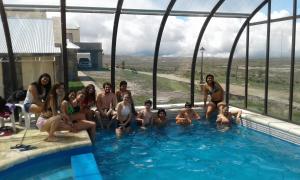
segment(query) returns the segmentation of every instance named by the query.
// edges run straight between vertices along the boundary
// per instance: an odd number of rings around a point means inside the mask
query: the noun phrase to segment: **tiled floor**
[[[8,168],[16,164],[18,164],[32,158],[40,156],[43,154],[48,154],[56,152],[75,148],[85,146],[91,146],[91,142],[88,135],[87,131],[82,131],[78,133],[61,132],[57,134],[58,138],[58,142],[47,142],[43,140],[47,137],[47,133],[41,132],[37,129],[33,129],[25,130],[19,128],[17,133],[9,136],[0,137],[0,171]],[[17,150],[11,150],[10,147],[14,146],[21,143],[22,138],[24,135],[26,131],[23,143],[21,144],[36,146],[37,149],[25,151],[21,152]]]

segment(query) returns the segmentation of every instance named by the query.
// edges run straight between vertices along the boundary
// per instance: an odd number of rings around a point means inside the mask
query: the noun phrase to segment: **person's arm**
[[[204,90],[203,91],[204,97],[203,95],[204,108],[206,108],[207,100],[208,95],[208,91],[206,85],[204,85]]]
[[[132,117],[132,113],[130,113],[127,117],[127,119],[126,119],[124,124],[122,125],[126,126],[129,122],[130,123]]]
[[[176,116],[175,120],[176,118],[176,124],[180,124],[184,123],[184,121],[188,120],[184,117],[183,112],[181,112]]]
[[[67,110],[68,106],[68,102],[64,100],[61,105],[61,114],[63,118],[67,121],[71,121],[70,120]]]
[[[136,118],[136,120],[141,121],[143,121],[144,117],[143,116],[143,111],[139,111],[141,112],[138,112],[138,114]]]
[[[38,93],[37,89],[34,85],[30,85],[28,91],[29,89],[29,91],[32,95],[33,99],[33,103],[37,104],[37,105],[42,107],[44,103],[42,102],[38,95]]]
[[[50,101],[50,105],[49,103],[52,113],[53,117],[54,116],[58,114],[57,111],[58,111],[56,105],[56,101],[52,95],[49,95]]]
[[[194,112],[193,118],[196,120],[200,120],[200,116],[197,112],[193,110],[194,111],[193,114]]]
[[[112,105],[112,109],[115,110],[116,108],[117,103],[118,103],[116,95],[114,93]]]
[[[153,114],[151,111],[150,125],[153,126],[154,122],[152,121],[154,121]]]
[[[102,96],[100,92],[97,96],[96,101],[96,106],[98,111],[100,112],[101,116],[105,116],[106,114],[102,109],[102,103],[101,96]]]
[[[240,118],[242,113],[242,110],[237,110],[239,111],[235,111],[231,112],[232,116],[234,116],[236,120],[236,124],[237,122],[239,124],[241,120]]]
[[[117,120],[121,123],[123,123],[123,119],[121,114],[122,108],[122,107],[121,103],[118,103],[116,108],[117,112]]]

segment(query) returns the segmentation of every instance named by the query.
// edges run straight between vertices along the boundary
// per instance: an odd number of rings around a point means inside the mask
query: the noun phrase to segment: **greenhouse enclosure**
[[[299,145],[300,101],[300,2],[296,0],[133,0],[50,0],[46,1],[30,0],[0,0],[1,23],[0,30],[0,96],[7,99],[19,90],[24,90],[42,74],[47,72],[51,77],[52,85],[63,81],[65,92],[76,91],[82,89],[89,84],[93,84],[97,94],[105,88],[104,83],[110,81],[112,93],[119,90],[121,81],[126,81],[136,107],[143,108],[145,100],[149,99],[153,102],[152,107],[155,113],[158,109],[171,107],[182,108],[186,102],[190,102],[193,107],[199,110],[201,117],[205,117],[205,108],[203,108],[203,98],[207,81],[207,75],[212,74],[224,90],[224,102],[229,108],[243,110],[242,125],[279,138]],[[97,131],[104,142],[110,143],[110,136],[106,137]],[[108,176],[105,169],[104,179],[117,179],[121,176]],[[269,123],[277,122],[274,126],[276,133],[269,131]],[[97,163],[102,165],[97,158],[104,157],[98,150],[95,154]],[[300,170],[291,178],[300,177]],[[251,125],[257,115],[260,119]],[[160,176],[148,176],[152,178],[165,178]],[[128,178],[133,180],[139,176]]]

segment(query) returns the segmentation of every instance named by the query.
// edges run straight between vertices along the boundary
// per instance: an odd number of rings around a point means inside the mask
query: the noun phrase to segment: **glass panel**
[[[250,13],[263,1],[261,0],[225,0],[225,1],[220,8],[218,12],[223,12],[240,13]]]
[[[288,119],[289,94],[290,76],[291,49],[292,27],[292,21],[284,21],[271,24],[271,28],[270,35],[273,38],[270,38],[270,54],[269,77],[269,83],[268,114],[276,117],[282,119]]]
[[[173,8],[173,10],[186,11],[211,11],[211,10],[213,7],[218,1],[219,0],[209,0],[211,1],[203,0],[177,0]]]
[[[161,10],[165,10],[167,7],[170,1],[166,0],[141,0],[135,1],[137,0],[124,0],[123,4],[123,8],[132,9],[146,9]]]
[[[261,21],[266,21],[267,19],[268,6],[266,3],[265,5],[259,12],[254,15],[254,16],[250,21],[250,23]]]
[[[271,15],[271,19],[279,18],[284,17],[291,16],[293,13],[293,0],[284,0],[286,1],[278,0],[272,0],[271,7],[271,11],[272,11]]]
[[[153,58],[155,44],[157,35],[157,31],[159,27],[161,19],[161,16],[144,16],[122,15],[120,19],[118,34],[117,46],[116,71],[116,90],[118,90],[120,81],[125,80],[128,84],[128,89],[131,90],[135,104],[136,105],[143,105],[145,100],[152,99],[152,80]]]
[[[293,110],[292,121],[295,123],[300,124],[300,20],[297,20],[296,31],[296,37],[295,56],[295,60],[294,85],[294,92],[293,101],[294,99],[293,106]]]
[[[263,24],[263,25],[250,26],[249,52],[249,65],[248,70],[249,68],[248,74],[249,72],[248,83],[248,109],[261,113],[263,113],[264,109],[264,99],[265,77],[265,69],[266,47],[266,35],[267,25]]]
[[[24,0],[3,0],[3,3],[6,4],[19,4],[30,5],[28,4],[33,5],[58,5],[60,4],[60,0],[43,1],[39,0],[32,0],[28,1]]]
[[[244,104],[245,98],[245,66],[246,60],[245,62],[246,46],[246,29],[245,29],[237,45],[234,55],[232,63],[230,81],[230,105],[237,106],[237,107],[244,108],[245,102]]]
[[[232,44],[236,36],[237,32],[240,28],[242,23],[243,23],[244,19],[235,19],[213,18],[209,24],[205,33],[200,47],[204,47],[205,49],[203,63],[203,75],[204,81],[207,74],[212,74],[215,76],[215,80],[219,82],[222,86],[225,91],[226,73],[229,55],[232,47]],[[200,80],[201,64],[200,58],[201,54],[199,52],[196,68],[197,75],[196,78]],[[201,101],[204,98],[200,97]]]
[[[88,79],[95,82],[98,87],[95,88],[98,94],[102,89],[102,83],[111,81],[111,73],[110,69],[111,65],[111,48],[113,25],[114,19],[114,15],[110,14],[96,14],[84,13],[86,14],[78,13],[67,13],[67,37],[70,42],[80,47],[80,49],[77,49],[74,55],[75,57],[75,65],[74,69],[80,71],[78,74],[79,78]],[[76,79],[73,79],[74,82],[71,83],[76,83]],[[68,66],[72,66],[70,62]]]
[[[81,0],[67,0],[66,3],[67,6],[73,6],[90,7],[103,7],[112,8],[116,8],[117,4],[117,0],[100,0],[102,1],[96,0],[85,0],[83,4],[83,1]]]

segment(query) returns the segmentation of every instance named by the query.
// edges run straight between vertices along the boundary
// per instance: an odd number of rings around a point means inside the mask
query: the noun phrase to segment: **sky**
[[[117,46],[117,55],[153,56],[158,31],[162,16],[146,16],[126,15],[122,14],[119,23]],[[163,34],[160,49],[160,56],[192,56],[197,38],[205,18],[199,17],[178,17],[170,16],[167,21]],[[105,54],[110,54],[114,15],[112,14],[91,14],[67,13],[67,23],[69,27],[80,27],[81,41],[88,42],[101,42]],[[203,55],[213,57],[229,57],[229,53],[236,35],[245,19],[213,18],[206,29],[201,45],[206,49]],[[290,57],[291,45],[292,22],[290,21],[271,23],[270,57]],[[264,57],[266,45],[266,25],[250,26],[250,57]],[[226,12],[249,13],[263,0],[226,0],[217,12]],[[175,10],[210,11],[218,0],[177,0],[173,8]],[[129,8],[150,9],[165,10],[170,0],[124,0],[123,8]],[[292,0],[272,0],[272,18],[284,17],[292,15]],[[66,5],[71,6],[110,7],[116,7],[117,0],[69,0]],[[59,5],[60,0],[49,0],[45,1],[35,0],[4,0],[4,3]],[[245,55],[245,35],[240,39],[234,56],[241,57]],[[267,19],[265,6],[253,19],[252,22]],[[300,52],[300,45],[296,47],[296,53]],[[57,15],[56,13],[48,13],[49,17]],[[296,33],[300,35],[300,25]],[[297,37],[296,43],[300,41],[300,37]]]

